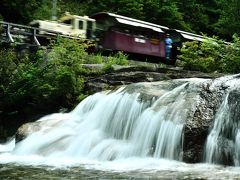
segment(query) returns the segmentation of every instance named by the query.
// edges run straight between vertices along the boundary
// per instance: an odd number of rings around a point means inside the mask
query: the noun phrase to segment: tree
[[[58,0],[57,5],[57,15],[58,17],[62,15],[62,14],[66,12],[70,12],[71,14],[80,15],[90,15],[90,13],[88,11],[88,7],[90,7],[90,4],[88,3],[92,3],[92,0],[85,1],[87,0],[81,0],[81,2],[80,2],[77,0]],[[93,6],[92,4],[91,8]]]
[[[7,21],[26,24],[35,19],[43,17],[41,18],[43,19],[49,19],[51,14],[51,3],[47,0],[12,0],[10,1],[6,0],[2,0],[0,8],[0,13],[3,17],[4,20]]]
[[[86,10],[87,14],[91,14],[89,15],[99,12],[110,12],[125,16],[128,16],[134,18],[143,19],[144,17],[143,9],[144,3],[143,5],[143,0],[138,0],[134,1],[130,0],[114,0],[110,1],[106,0],[96,0],[94,1],[89,1],[86,6],[87,8]],[[97,7],[96,5],[97,3]]]
[[[209,22],[209,18],[207,14],[206,13],[206,9],[202,3],[200,3],[196,0],[187,0],[183,1],[179,0],[176,0],[177,6],[179,9],[179,10],[183,15],[184,22],[189,26],[191,30],[197,33],[201,32],[205,32],[207,26]]]
[[[218,21],[215,25],[215,29],[218,33],[222,34],[225,38],[230,39],[234,33],[240,34],[240,20],[239,22],[240,16],[240,1],[238,0],[220,0],[220,4],[222,8],[221,15]]]
[[[160,0],[147,0],[149,1],[145,1],[144,8],[145,16],[145,20],[148,21],[161,25],[163,25],[172,28],[186,30],[190,30],[188,25],[184,22],[183,17],[183,15],[179,10],[176,3],[172,0],[167,1],[163,0],[159,1]]]
[[[230,40],[230,39],[234,33],[240,34],[240,1],[238,0],[175,0],[114,0],[110,1],[106,0],[57,0],[57,11],[59,16],[66,11],[70,12],[71,14],[84,15],[91,15],[98,12],[110,12],[125,16],[134,18],[157,24],[166,26],[171,28],[194,32],[198,34],[203,33],[211,36],[214,35]],[[35,19],[50,19],[52,14],[52,1],[46,0],[10,0],[12,1],[2,0],[0,8],[0,18],[2,14],[3,20],[22,24],[26,24]]]

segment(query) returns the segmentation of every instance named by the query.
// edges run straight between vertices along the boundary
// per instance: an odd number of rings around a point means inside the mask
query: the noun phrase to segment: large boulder
[[[183,150],[184,152],[183,159],[185,162],[192,163],[201,162],[203,158],[204,148],[207,136],[208,136],[210,129],[213,124],[214,117],[217,110],[222,100],[223,93],[224,93],[221,89],[217,88],[210,88],[213,81],[207,83],[202,86],[202,90],[200,92],[200,101],[192,115],[192,118],[188,118],[185,125],[184,134]]]

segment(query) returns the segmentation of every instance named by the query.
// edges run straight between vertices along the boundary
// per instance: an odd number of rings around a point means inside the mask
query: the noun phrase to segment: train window
[[[80,20],[79,23],[79,27],[78,25],[79,29],[83,29],[83,21]]]

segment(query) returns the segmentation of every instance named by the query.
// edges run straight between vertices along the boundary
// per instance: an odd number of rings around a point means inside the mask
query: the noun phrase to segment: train
[[[182,31],[175,29],[171,29],[167,27],[127,17],[111,13],[101,12],[93,15],[90,17],[96,20],[96,34],[99,39],[98,39],[97,43],[99,47],[104,50],[115,51],[122,51],[139,58],[158,61],[162,61],[166,63],[173,64],[175,63],[178,53],[178,47],[181,47],[183,42],[188,41],[203,41],[205,38],[202,36],[187,32]],[[171,56],[170,60],[166,60],[166,56],[165,39],[168,33],[173,42],[171,52]]]
[[[167,63],[174,64],[178,55],[179,47],[181,47],[183,42],[188,41],[203,41],[205,37],[195,34],[175,29],[170,28],[152,23],[128,17],[108,12],[101,12],[88,16],[83,16],[73,15],[67,12],[57,21],[35,20],[30,23],[30,27],[38,28],[37,32],[38,36],[49,36],[58,34],[65,37],[78,38],[89,40],[94,43],[94,52],[106,52],[108,53],[121,51],[132,57],[135,57],[147,60],[161,61]],[[165,37],[168,34],[172,40],[171,59],[166,59]]]

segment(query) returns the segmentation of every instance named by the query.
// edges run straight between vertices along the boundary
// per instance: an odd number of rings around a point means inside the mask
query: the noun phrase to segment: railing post
[[[39,47],[40,45],[40,44],[36,36],[36,29],[34,27],[33,32],[33,37],[34,43],[38,45]]]
[[[6,34],[11,43],[15,42],[14,41],[10,32],[10,26],[7,22],[6,26],[7,24]]]

